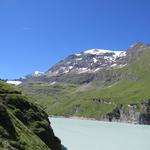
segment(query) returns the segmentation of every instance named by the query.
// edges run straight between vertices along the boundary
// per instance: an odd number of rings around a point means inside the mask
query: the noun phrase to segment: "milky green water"
[[[150,150],[150,126],[142,125],[137,125],[118,123],[110,123],[98,121],[82,120],[76,119],[54,118],[50,118],[51,123],[53,130],[54,128],[55,133],[61,140],[64,146],[65,145],[68,149],[69,150]]]

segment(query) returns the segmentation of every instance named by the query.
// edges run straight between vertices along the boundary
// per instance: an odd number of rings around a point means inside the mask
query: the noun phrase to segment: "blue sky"
[[[140,41],[150,43],[150,0],[0,0],[0,52],[1,56],[0,61],[0,78],[10,78],[8,79],[18,78],[37,70],[44,71],[48,70],[52,65],[70,54],[77,53],[83,50],[94,48],[100,48],[118,50],[126,49],[133,43]]]

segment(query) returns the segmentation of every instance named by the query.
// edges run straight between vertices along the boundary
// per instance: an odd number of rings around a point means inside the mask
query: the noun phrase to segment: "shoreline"
[[[73,119],[86,120],[97,121],[101,121],[103,120],[98,120],[94,118],[81,117],[75,116],[70,116],[68,117],[64,116],[60,116],[50,115],[49,118],[60,118],[69,119]]]
[[[90,121],[96,121],[110,123],[120,123],[134,125],[147,125],[145,124],[140,124],[136,122],[132,122],[120,121],[110,121],[103,119],[105,120],[100,120],[93,118],[82,117],[76,116],[68,116],[70,117],[60,116],[50,115],[49,118],[58,118],[71,119],[85,120]]]

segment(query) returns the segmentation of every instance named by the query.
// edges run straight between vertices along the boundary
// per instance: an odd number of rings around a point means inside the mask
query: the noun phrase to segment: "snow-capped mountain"
[[[24,83],[29,80],[33,82],[44,82],[48,83],[53,84],[60,82],[71,83],[80,83],[78,84],[88,83],[95,80],[99,80],[103,82],[108,81],[116,81],[122,78],[125,75],[120,71],[116,71],[120,68],[122,68],[129,65],[133,62],[139,58],[139,56],[149,50],[150,46],[149,44],[141,43],[143,42],[139,42],[129,47],[129,49],[125,51],[117,51],[102,49],[91,49],[83,51],[79,52],[81,53],[71,55],[62,60],[55,65],[53,66],[46,72],[35,71],[35,72],[24,77],[26,78],[22,80]]]
[[[105,68],[105,69],[118,68],[123,67],[126,65],[122,59],[124,59],[126,56],[126,51],[115,51],[99,49],[92,49],[81,52],[81,53],[68,56],[67,58],[61,61],[57,64],[51,68],[50,68],[46,74],[48,76],[57,76],[63,74],[76,74],[89,73],[93,73]]]

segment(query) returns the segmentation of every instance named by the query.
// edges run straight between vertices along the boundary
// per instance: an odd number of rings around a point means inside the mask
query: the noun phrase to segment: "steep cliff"
[[[55,136],[48,119],[48,115],[40,108],[31,102],[28,98],[24,96],[18,91],[12,88],[8,85],[1,81],[0,82],[0,149],[7,150],[44,150],[61,150],[61,143],[59,139]]]
[[[113,111],[109,113],[104,117],[102,119],[109,121],[125,122],[139,124],[143,124],[150,125],[150,100],[147,100],[142,103],[140,104],[129,104],[126,108],[122,105],[117,106]]]

